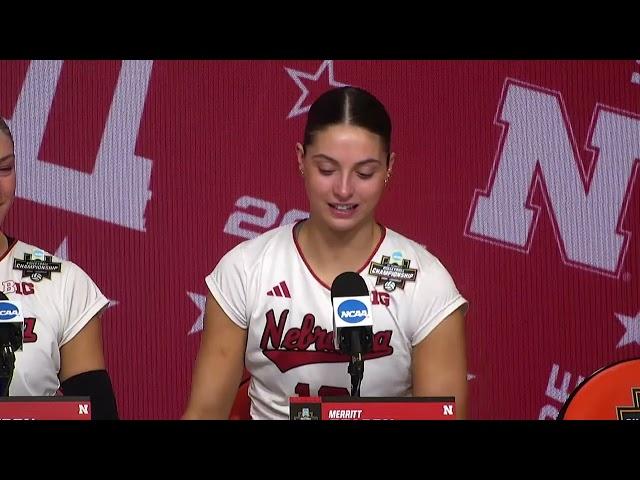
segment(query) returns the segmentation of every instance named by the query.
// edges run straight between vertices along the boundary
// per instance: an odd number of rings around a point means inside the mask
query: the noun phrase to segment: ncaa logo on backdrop
[[[360,323],[366,319],[368,315],[368,308],[362,301],[351,299],[343,302],[339,305],[337,311],[340,319],[346,322],[354,324]]]
[[[0,302],[0,321],[8,321],[13,319],[19,315],[19,309],[15,304],[7,302]]]

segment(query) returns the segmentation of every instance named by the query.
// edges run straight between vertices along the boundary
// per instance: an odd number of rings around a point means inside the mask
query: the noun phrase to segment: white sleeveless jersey
[[[38,248],[19,241],[12,241],[7,252],[0,260],[0,290],[11,300],[18,300],[21,304],[25,323],[22,350],[16,352],[15,368],[9,391],[10,396],[54,396],[61,385],[57,376],[60,368],[60,348],[77,334],[98,312],[108,305],[108,300],[83,270],[72,262],[60,259]]]
[[[232,321],[248,331],[245,365],[251,376],[249,391],[252,419],[289,419],[289,398],[293,396],[309,396],[350,395],[351,380],[348,372],[349,356],[335,352],[333,341],[333,311],[329,286],[322,283],[308,267],[293,236],[293,225],[285,225],[243,242],[225,254],[213,271],[205,280],[212,294]],[[459,293],[451,277],[436,257],[415,242],[389,229],[383,229],[384,234],[372,257],[359,273],[365,280],[371,293],[374,340],[372,352],[365,355],[364,374],[360,392],[362,397],[385,396],[410,396],[412,391],[411,360],[412,348],[428,335],[439,323],[466,301]]]

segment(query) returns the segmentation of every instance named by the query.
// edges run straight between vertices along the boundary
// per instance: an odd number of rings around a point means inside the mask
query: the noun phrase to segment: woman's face
[[[0,131],[0,225],[3,222],[11,206],[15,195],[16,183],[15,165],[14,148],[13,143],[9,137],[4,133]]]
[[[298,143],[297,148],[299,166],[304,175],[306,189],[310,204],[311,216],[334,231],[343,232],[351,230],[373,220],[376,207],[384,189],[387,172],[387,153],[379,136],[363,128],[345,124],[340,124],[328,127],[316,133],[312,144],[308,145],[306,151]],[[389,162],[389,170],[393,164],[393,153]]]

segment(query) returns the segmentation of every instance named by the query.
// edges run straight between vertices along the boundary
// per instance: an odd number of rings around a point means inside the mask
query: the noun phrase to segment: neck
[[[3,232],[0,232],[0,257],[6,253],[8,249],[8,240],[6,236]]]
[[[381,237],[383,231],[373,219],[354,229],[347,231],[338,231],[330,230],[320,225],[311,217],[301,225],[298,234],[298,242],[306,258],[325,265],[338,264],[355,271],[361,267],[370,256]]]

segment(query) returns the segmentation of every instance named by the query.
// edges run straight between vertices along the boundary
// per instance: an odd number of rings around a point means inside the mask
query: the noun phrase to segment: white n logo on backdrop
[[[616,277],[620,275],[630,236],[622,227],[640,159],[640,116],[599,104],[595,106],[585,148],[595,153],[593,160],[586,170],[583,166],[561,94],[507,78],[495,122],[504,128],[501,141],[486,190],[476,190],[467,221],[465,235],[525,252],[529,251],[540,208],[532,204],[531,197],[534,190],[539,187],[550,213],[556,239],[564,262],[569,265]]]

